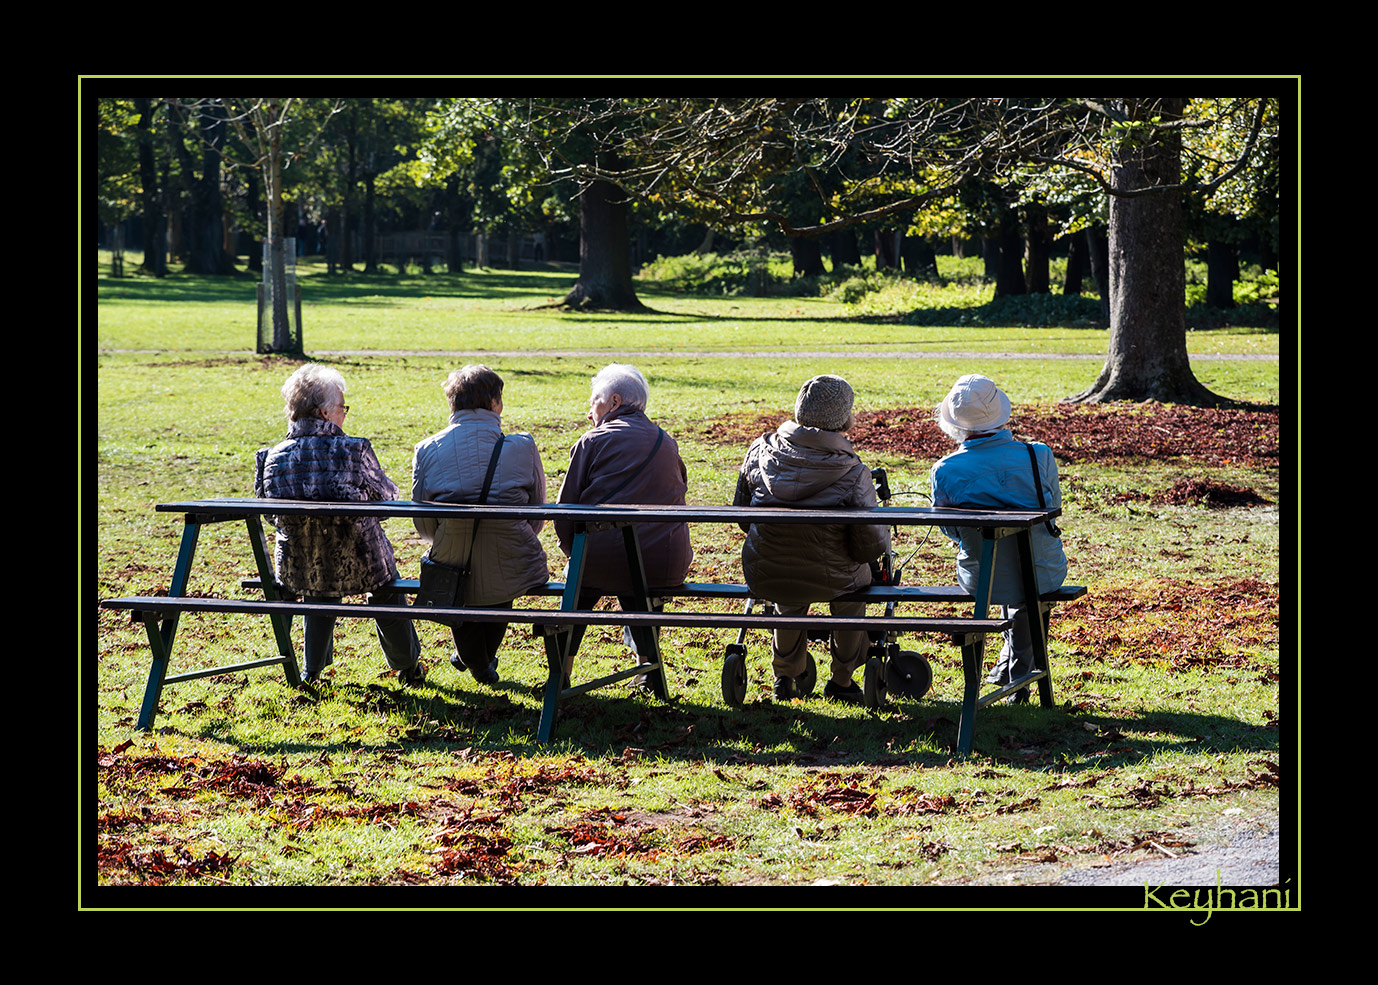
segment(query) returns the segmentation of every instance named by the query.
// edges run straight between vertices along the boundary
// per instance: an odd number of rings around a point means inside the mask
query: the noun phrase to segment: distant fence
[[[375,257],[379,262],[401,267],[413,263],[424,268],[442,267],[457,261],[474,267],[511,266],[522,261],[539,262],[547,259],[543,237],[527,235],[508,236],[477,233],[457,235],[452,243],[451,234],[444,232],[402,232],[376,235]],[[364,258],[356,253],[356,261]]]

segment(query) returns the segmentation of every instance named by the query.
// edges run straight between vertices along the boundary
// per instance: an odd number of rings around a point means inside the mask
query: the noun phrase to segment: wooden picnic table
[[[537,740],[549,741],[559,700],[642,673],[662,700],[670,698],[664,666],[655,632],[645,632],[650,662],[574,686],[563,677],[567,657],[571,657],[575,625],[621,625],[641,628],[695,626],[722,628],[828,628],[940,633],[949,636],[963,648],[964,696],[957,751],[970,752],[975,709],[1037,682],[1042,707],[1053,707],[1044,620],[1029,619],[1035,652],[1035,672],[987,696],[980,696],[980,659],[985,636],[1007,629],[1010,620],[989,619],[991,576],[998,546],[1011,537],[1017,551],[1027,600],[1038,599],[1030,532],[1037,525],[1060,515],[1060,510],[968,510],[932,507],[880,507],[856,510],[705,506],[539,504],[522,506],[443,504],[407,501],[333,502],[238,498],[222,498],[158,504],[156,511],[184,514],[183,534],[167,595],[103,600],[102,607],[131,611],[146,627],[153,657],[137,727],[151,729],[163,686],[180,681],[267,666],[281,666],[290,686],[301,684],[289,628],[292,615],[312,613],[371,618],[433,618],[530,623],[544,635],[549,668]],[[792,616],[738,613],[652,612],[652,587],[658,596],[745,598],[746,585],[688,585],[666,591],[646,583],[637,525],[662,522],[712,523],[865,524],[974,527],[982,531],[981,581],[972,597],[954,587],[876,586],[857,594],[872,602],[972,601],[971,616],[931,618],[887,614],[854,618],[819,615]],[[286,598],[276,582],[261,520],[262,516],[564,520],[576,524],[565,581],[534,589],[532,595],[559,594],[559,608],[484,609],[308,603]],[[168,673],[180,613],[189,611],[256,614],[268,616],[279,652],[275,657],[174,675]],[[209,523],[245,521],[264,599],[220,599],[189,596],[189,583],[200,530]],[[636,612],[580,610],[587,532],[615,527],[622,529],[636,603]],[[1086,591],[1074,586],[1044,600],[1066,600]]]

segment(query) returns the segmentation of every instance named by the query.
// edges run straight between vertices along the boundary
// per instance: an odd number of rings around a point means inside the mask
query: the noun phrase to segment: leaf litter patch
[[[1268,406],[1256,410],[1204,408],[1147,402],[1138,404],[1089,406],[1071,405],[1023,406],[1015,411],[1008,426],[1019,440],[1044,442],[1065,463],[1159,460],[1184,460],[1255,467],[1275,467],[1279,461],[1279,410]],[[953,451],[953,443],[938,427],[929,408],[911,407],[859,412],[849,436],[859,450],[933,461]],[[694,428],[700,439],[713,444],[748,444],[757,437],[772,432],[792,414],[785,410],[770,412],[753,411],[730,414]]]
[[[1278,646],[1279,586],[1256,579],[1233,579],[1210,583],[1166,581],[1100,586],[1083,598],[1056,609],[1051,639],[1060,654],[1101,662],[1107,659],[1127,659],[1141,663],[1165,665],[1169,670],[1245,668],[1258,664],[1258,650]]]

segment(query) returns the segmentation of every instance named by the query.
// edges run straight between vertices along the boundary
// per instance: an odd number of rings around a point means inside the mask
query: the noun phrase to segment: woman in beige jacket
[[[496,443],[502,442],[486,503],[494,505],[542,504],[546,499],[546,479],[538,449],[530,433],[503,434],[501,424],[503,379],[483,365],[469,365],[451,373],[443,387],[452,408],[448,427],[415,445],[412,494],[413,501],[477,503]],[[471,567],[462,605],[474,607],[510,608],[515,598],[550,580],[546,556],[538,538],[543,520],[483,520],[475,530],[473,519],[415,519],[416,531],[431,545],[426,556],[445,565]],[[507,623],[463,623],[451,626],[456,649],[450,660],[457,670],[469,670],[480,683],[497,684],[497,654]]]

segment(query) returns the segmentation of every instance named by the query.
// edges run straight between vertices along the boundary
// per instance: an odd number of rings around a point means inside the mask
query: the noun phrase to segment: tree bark
[[[152,117],[154,112],[151,98],[134,99],[139,116],[137,124],[139,169],[142,188],[141,200],[143,215],[143,246],[144,256],[142,268],[156,277],[164,277],[166,273],[166,219],[159,188],[157,171],[153,149]]]
[[[1220,309],[1229,309],[1235,307],[1233,295],[1233,284],[1238,278],[1239,269],[1237,252],[1234,244],[1215,240],[1210,240],[1207,247],[1207,279],[1206,304],[1210,307]]]
[[[817,277],[825,273],[822,261],[821,244],[816,237],[790,237],[790,246],[794,277]]]
[[[940,282],[935,252],[924,237],[905,235],[901,241],[900,253],[904,271],[912,278],[935,282]]]
[[[1017,215],[1014,209],[1006,209],[1001,217],[998,235],[998,260],[994,297],[1026,294],[1027,290],[1023,268],[1023,243]]]
[[[833,272],[837,273],[842,265],[859,267],[861,263],[861,256],[855,233],[851,227],[837,230],[828,235],[829,251],[833,266]]]
[[[1134,196],[1111,194],[1109,209],[1110,326],[1108,359],[1094,385],[1081,393],[1064,399],[1068,402],[1154,401],[1214,406],[1229,402],[1209,391],[1193,376],[1186,348],[1184,234],[1180,192],[1160,191]],[[1180,182],[1180,141],[1175,131],[1159,131],[1125,146],[1111,180],[1113,192],[1126,192]],[[1130,118],[1146,120],[1155,115],[1169,121],[1181,115],[1184,99],[1127,100]]]
[[[899,269],[900,265],[899,248],[899,233],[892,229],[876,229],[873,234],[874,251],[877,270],[890,269]]]
[[[1049,293],[1049,270],[1050,244],[1047,231],[1047,215],[1045,207],[1041,203],[1031,202],[1025,207],[1025,227],[1024,274],[1027,293]]]
[[[1082,283],[1088,261],[1086,242],[1085,237],[1074,234],[1067,239],[1068,257],[1063,289],[1063,295],[1081,295]]]
[[[625,193],[610,183],[595,180],[585,188],[580,198],[580,272],[578,280],[562,302],[568,307],[623,311],[645,311],[645,307],[637,298],[632,280],[628,239],[628,203]],[[612,169],[617,169],[614,161],[606,164]]]

